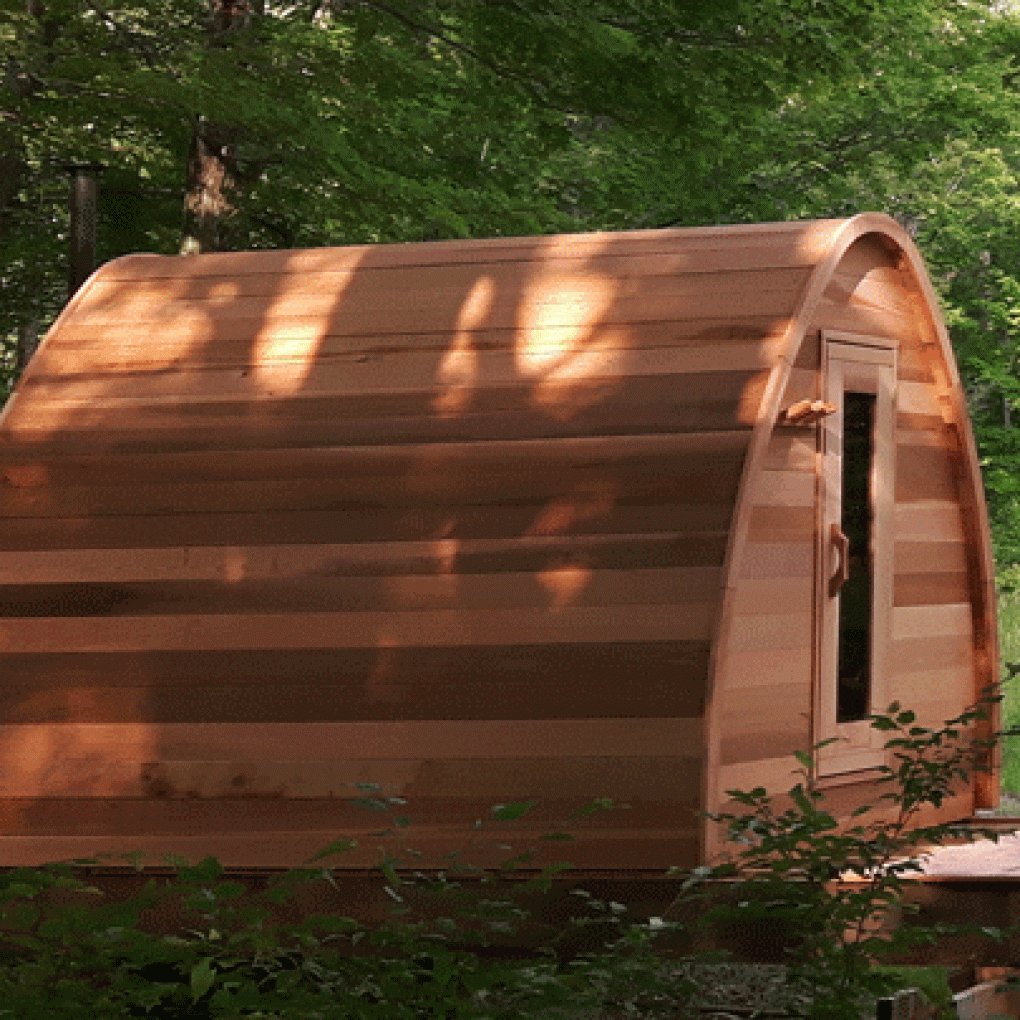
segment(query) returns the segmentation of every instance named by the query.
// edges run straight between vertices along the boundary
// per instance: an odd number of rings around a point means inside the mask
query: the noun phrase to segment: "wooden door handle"
[[[831,576],[829,585],[830,589],[830,597],[835,597],[848,580],[850,571],[849,564],[850,540],[841,530],[838,524],[832,523],[830,532],[830,536],[839,554],[839,563],[836,573]]]

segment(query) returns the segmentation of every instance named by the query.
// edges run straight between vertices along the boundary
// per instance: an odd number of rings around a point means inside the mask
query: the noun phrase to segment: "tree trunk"
[[[33,315],[19,327],[17,339],[15,373],[16,377],[20,377],[38,346],[39,340],[39,321],[38,316]]]
[[[180,255],[230,250],[231,219],[236,213],[230,197],[236,183],[228,168],[230,160],[230,130],[220,125],[210,124],[203,116],[194,120],[186,171],[186,189],[184,205],[184,219]]]
[[[233,156],[239,131],[229,125],[210,122],[200,115],[193,119],[186,173],[186,186],[180,255],[230,250],[236,231],[236,209],[232,197],[238,185],[238,174]],[[231,46],[237,37],[250,29],[253,15],[262,14],[262,0],[211,0],[205,29],[206,45],[216,48]]]
[[[11,206],[18,191],[25,168],[25,164],[11,134],[3,133],[0,137],[0,238],[6,235],[7,229],[6,221]]]
[[[5,218],[18,192],[26,167],[23,153],[14,131],[4,128],[0,133],[0,238],[6,234]],[[32,93],[32,85],[28,77],[20,73],[12,60],[7,69],[7,84],[20,99]],[[44,12],[43,5],[37,0],[26,0],[25,10],[28,16],[40,19]]]

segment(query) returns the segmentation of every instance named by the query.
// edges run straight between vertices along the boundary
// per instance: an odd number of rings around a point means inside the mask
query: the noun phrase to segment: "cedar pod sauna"
[[[711,858],[721,839],[696,809],[724,810],[727,788],[785,790],[796,780],[794,752],[833,735],[814,779],[840,813],[875,795],[883,742],[863,718],[897,698],[931,725],[955,715],[998,676],[994,578],[983,490],[963,390],[935,297],[915,245],[890,217],[868,213],[846,220],[171,257],[131,255],[102,266],[76,294],[43,341],[0,420],[0,867],[132,850],[217,858],[229,868],[295,867],[336,838],[359,842],[328,867],[372,868],[385,819],[353,803],[367,790],[405,800],[405,842],[424,856],[403,866],[444,867],[443,853],[488,868],[552,831],[570,831],[574,843],[544,842],[531,868],[568,858],[574,869],[646,874]],[[978,776],[941,807],[938,819],[962,818],[997,801],[997,775]],[[493,805],[537,800],[514,824],[491,821]],[[559,822],[599,796],[629,806]]]

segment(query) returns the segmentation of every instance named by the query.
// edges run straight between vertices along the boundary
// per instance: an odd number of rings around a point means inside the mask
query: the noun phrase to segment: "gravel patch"
[[[656,974],[667,984],[690,978],[698,985],[698,991],[691,1002],[639,991],[636,984],[628,980],[618,980],[606,989],[600,1003],[573,1010],[558,1008],[532,1013],[528,1012],[526,998],[512,997],[518,1016],[568,1020],[621,1020],[625,1017],[635,1020],[657,1018],[664,1020],[742,1020],[755,1015],[776,1020],[801,1014],[810,999],[806,988],[787,984],[787,967],[771,964],[677,962],[664,962],[656,968]],[[489,1001],[497,1010],[510,1004],[503,996],[493,995]],[[626,1005],[628,999],[634,1004],[630,1009]]]

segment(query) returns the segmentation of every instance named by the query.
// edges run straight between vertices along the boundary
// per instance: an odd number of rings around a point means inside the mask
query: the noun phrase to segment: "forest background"
[[[1009,1],[965,0],[300,0],[135,0],[126,4],[73,0],[0,0],[0,401],[11,390],[23,352],[47,329],[67,299],[68,163],[102,163],[97,262],[135,251],[167,253],[410,241],[837,217],[874,209],[894,216],[916,240],[940,296],[970,406],[989,507],[1000,593],[1008,604],[1020,586],[1020,428],[1013,421],[1020,404],[1020,15]],[[1003,787],[1020,792],[1020,751],[1007,747]],[[1020,622],[1003,632],[1004,658],[1020,660]],[[1007,689],[1007,717],[1020,723],[1020,698]]]

